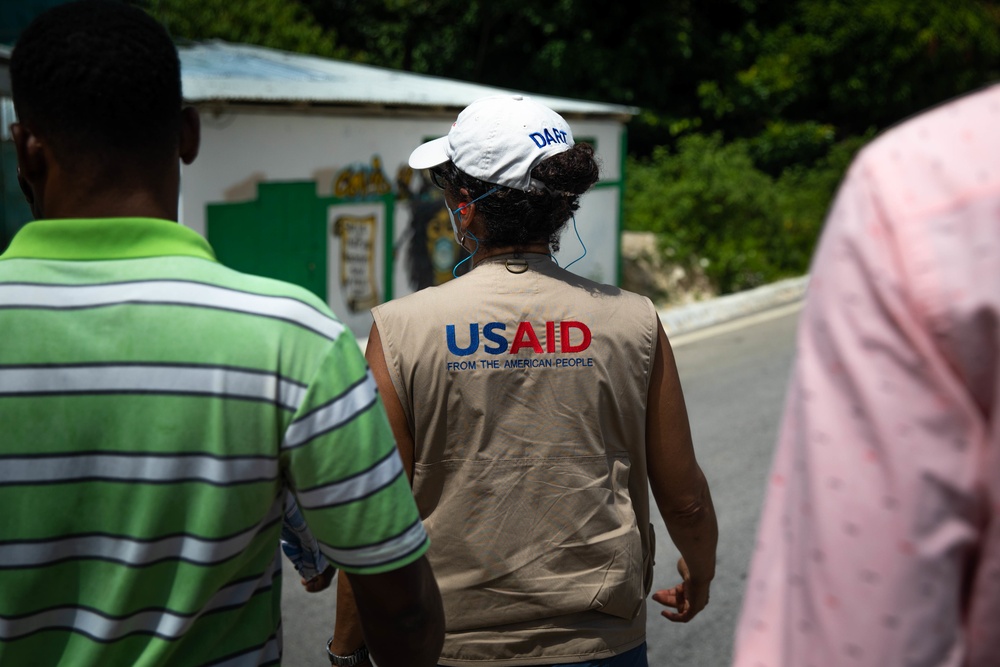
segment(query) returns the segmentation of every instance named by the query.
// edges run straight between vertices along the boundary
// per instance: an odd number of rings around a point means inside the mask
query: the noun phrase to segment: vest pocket
[[[635,514],[628,490],[630,464],[627,457],[588,456],[559,458],[475,461],[466,460],[417,465],[414,488],[425,499],[420,508],[431,540],[429,556],[444,598],[447,629],[451,632],[538,620],[592,610],[629,620],[639,613],[648,581]]]

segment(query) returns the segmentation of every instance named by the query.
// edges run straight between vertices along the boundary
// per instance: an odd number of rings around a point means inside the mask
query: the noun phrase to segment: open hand
[[[656,602],[676,610],[672,611],[667,610],[661,611],[661,615],[671,621],[685,623],[691,620],[707,605],[709,598],[709,582],[694,582],[691,578],[687,565],[682,557],[678,562],[677,568],[683,582],[669,589],[660,590],[654,593],[652,597]]]

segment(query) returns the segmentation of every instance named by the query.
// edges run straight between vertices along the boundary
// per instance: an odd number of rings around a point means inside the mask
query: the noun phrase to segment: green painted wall
[[[315,181],[286,183],[263,183],[258,186],[258,198],[251,202],[228,204],[208,204],[206,214],[208,239],[221,262],[239,271],[279,279],[305,287],[326,301],[327,293],[327,210],[334,198],[317,198]]]
[[[391,194],[357,199],[345,199],[331,196],[317,197],[315,181],[259,183],[257,200],[251,202],[208,204],[206,212],[207,238],[222,263],[239,271],[286,281],[308,289],[325,301],[329,301],[327,292],[328,250],[328,213],[331,206],[369,201],[380,202],[385,207],[384,254],[387,269],[382,277],[382,300],[392,299],[391,263],[392,259],[393,217],[395,197]]]

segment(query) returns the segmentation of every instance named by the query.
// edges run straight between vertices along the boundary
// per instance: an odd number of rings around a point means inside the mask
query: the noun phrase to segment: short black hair
[[[105,160],[122,155],[145,160],[167,155],[178,146],[182,101],[180,66],[177,50],[165,28],[140,9],[112,0],[83,0],[54,7],[38,16],[22,33],[11,55],[10,72],[15,110],[19,120],[48,141],[58,160],[66,163],[76,160]]]

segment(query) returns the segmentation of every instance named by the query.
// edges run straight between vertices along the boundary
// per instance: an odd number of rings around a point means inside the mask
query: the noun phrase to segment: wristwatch
[[[367,660],[369,656],[369,652],[366,646],[362,646],[348,656],[341,656],[332,652],[330,648],[333,638],[332,636],[328,641],[326,646],[327,652],[331,665],[335,665],[339,667],[353,667]]]

